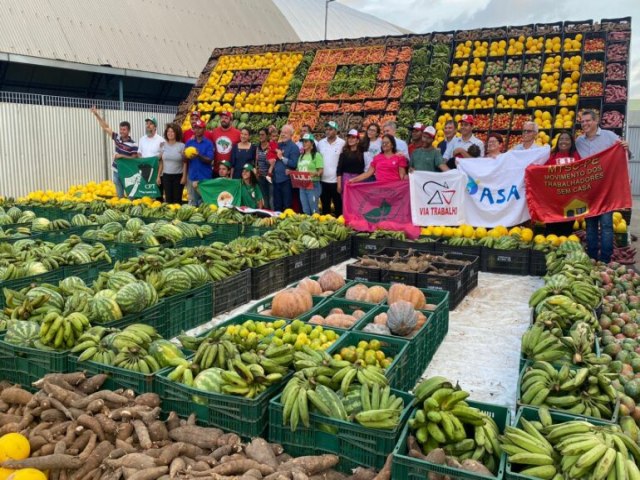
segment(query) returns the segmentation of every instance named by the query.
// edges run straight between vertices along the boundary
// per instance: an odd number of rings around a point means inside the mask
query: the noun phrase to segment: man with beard
[[[194,130],[194,126],[197,122],[197,121],[201,119],[201,115],[199,111],[196,110],[190,113],[190,120],[191,128],[183,132],[182,139],[183,143],[185,143],[195,136]],[[214,138],[211,130],[205,129],[204,133],[204,137],[208,139],[213,143],[214,142]]]
[[[150,116],[145,119],[145,136],[141,137],[138,143],[139,146],[138,153],[141,158],[156,157],[160,157],[162,147],[164,143],[164,138],[157,133],[157,127],[158,123],[156,117]],[[161,183],[159,184],[160,196],[156,199],[162,201],[163,197],[163,187]]]
[[[212,130],[214,149],[214,154],[213,177],[217,179],[218,175],[219,166],[222,161],[227,161],[231,162],[231,154],[233,145],[240,142],[241,131],[231,125],[233,116],[231,112],[227,111],[223,111],[220,115],[220,126]]]
[[[277,158],[274,164],[273,169],[274,211],[283,211],[292,206],[292,188],[291,181],[289,177],[289,171],[296,169],[300,153],[298,147],[292,140],[294,130],[291,125],[284,125],[281,130],[277,153]]]

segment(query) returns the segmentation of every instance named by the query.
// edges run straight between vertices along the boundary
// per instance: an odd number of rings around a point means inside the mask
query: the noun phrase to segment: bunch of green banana
[[[576,242],[566,242],[561,245],[570,244],[576,244],[578,249],[567,252],[560,251],[559,249],[551,252],[546,255],[547,275],[553,275],[562,272],[571,272],[582,271],[588,278],[592,265],[590,257],[585,253],[580,244]],[[574,245],[570,248],[576,248]]]
[[[568,478],[589,478],[599,480],[611,479],[619,480],[640,478],[640,471],[637,466],[640,459],[640,447],[617,426],[611,425],[596,426],[584,421],[571,421],[555,424],[547,408],[543,407],[538,410],[539,421],[527,421],[524,417],[520,419],[521,428],[508,427],[502,439],[502,448],[507,454],[510,463],[522,468],[517,473],[546,480]]]
[[[527,368],[523,374],[520,385],[520,403],[536,406],[546,406],[562,410],[572,414],[584,415],[607,419],[612,418],[614,406],[618,395],[611,384],[610,378],[603,372],[603,368],[599,366],[584,367],[573,370],[567,363],[558,370],[548,362],[537,361]]]
[[[40,342],[44,345],[56,349],[71,349],[82,335],[84,331],[91,327],[89,321],[85,315],[75,312],[65,316],[59,313],[52,311],[44,316],[40,329]]]
[[[238,356],[233,359],[228,361],[228,368],[219,373],[224,382],[221,387],[222,393],[242,396],[246,398],[254,398],[259,395],[270,386],[282,380],[284,376],[280,373],[267,373],[261,365],[257,364],[245,364]]]
[[[341,401],[330,388],[320,385],[316,386],[300,372],[296,372],[285,387],[281,396],[281,402],[283,406],[283,425],[290,425],[291,431],[296,431],[300,422],[306,427],[310,428],[309,405],[310,401],[322,413],[336,419],[346,420],[347,416]],[[324,393],[321,401],[320,397],[320,392]],[[313,400],[309,398],[310,391],[312,396]],[[331,400],[334,395],[337,401]]]
[[[227,361],[236,358],[239,354],[237,346],[229,340],[222,338],[215,339],[209,338],[201,342],[193,359],[194,363],[198,365],[201,371],[212,367],[227,368]]]
[[[496,472],[500,462],[501,450],[499,442],[499,428],[493,419],[478,409],[470,406],[465,400],[470,394],[455,387],[444,377],[433,377],[421,382],[414,390],[414,404],[419,405],[413,418],[409,420],[409,425],[425,455],[437,448],[443,448],[447,454],[461,460],[472,459],[480,462],[490,470]]]
[[[111,329],[100,326],[93,326],[84,332],[78,339],[76,345],[71,348],[71,353],[78,354],[78,362],[90,361],[89,360],[101,363],[112,363],[115,358],[115,351],[109,348],[102,340],[107,336],[118,332],[118,329]]]
[[[523,334],[521,342],[521,356],[529,360],[534,361],[539,360],[553,362],[569,361],[570,357],[567,349],[560,339],[552,332],[545,329],[543,323],[535,323]]]
[[[261,365],[267,373],[279,373],[283,375],[287,373],[294,359],[294,347],[289,344],[278,345],[271,343],[263,350],[256,352],[245,352],[240,355],[241,359],[247,363],[257,363]]]
[[[189,387],[196,388],[194,381],[200,371],[199,366],[188,360],[184,360],[167,375],[168,380],[185,385]],[[207,390],[219,394],[221,391],[222,380],[220,376],[215,377],[220,381],[216,385]],[[216,367],[202,371],[211,371],[216,370],[221,372],[223,370]]]
[[[127,346],[120,350],[115,357],[112,364],[117,367],[145,374],[149,374],[158,371],[162,368],[155,358],[151,355],[144,348],[133,346]]]
[[[537,304],[535,308],[536,320],[538,320],[539,315],[548,311],[556,314],[562,318],[564,323],[570,327],[575,323],[579,321],[585,322],[592,327],[595,331],[599,331],[599,324],[593,310],[573,301],[572,299],[564,295],[553,295],[545,298]]]
[[[387,429],[394,430],[399,424],[402,411],[404,407],[404,402],[402,398],[391,394],[391,389],[388,385],[382,388],[376,382],[371,389],[365,382],[360,389],[362,410],[355,414],[355,421],[368,428]]]
[[[576,322],[571,328],[569,332],[569,336],[562,337],[561,340],[571,354],[571,360],[573,364],[578,365],[584,364],[591,365],[607,365],[611,362],[611,357],[604,355],[599,358],[593,350],[595,342],[595,334],[591,326],[583,322]]]
[[[405,232],[401,231],[388,230],[382,229],[377,229],[372,233],[362,232],[356,233],[356,236],[363,237],[367,237],[373,239],[383,239],[387,238],[399,240],[406,240],[406,236]]]
[[[563,295],[577,303],[581,304],[592,309],[596,308],[602,301],[603,296],[601,289],[589,281],[577,280],[572,280],[562,273],[554,275],[548,279],[545,285],[533,293],[529,301],[529,305],[533,308],[546,298],[552,295]],[[558,279],[563,279],[559,283]]]
[[[27,226],[19,226],[14,228],[0,227],[0,239],[7,239],[26,238],[31,235],[31,228]]]
[[[521,248],[529,248],[529,243],[521,241],[518,235],[505,235],[497,238],[489,236],[486,236],[478,240],[477,244],[485,247],[500,250],[515,250]]]
[[[283,257],[289,255],[289,250],[287,242],[260,237],[238,237],[224,247],[243,261],[242,268],[247,268],[258,267]]]

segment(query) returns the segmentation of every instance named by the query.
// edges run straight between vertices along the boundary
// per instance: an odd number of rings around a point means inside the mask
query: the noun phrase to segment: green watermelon
[[[63,310],[65,305],[65,301],[62,295],[56,291],[46,287],[42,286],[38,286],[29,290],[26,294],[26,296],[30,301],[43,295],[48,295],[49,297],[44,305],[51,306],[60,310],[61,311]]]
[[[104,231],[115,235],[123,230],[123,226],[120,223],[116,222],[108,222],[100,228]]]
[[[115,299],[95,296],[89,303],[90,307],[89,318],[91,322],[100,323],[108,323],[119,320],[124,316],[119,305]]]
[[[40,325],[36,322],[24,321],[14,321],[9,324],[7,330],[4,340],[8,343],[19,346],[33,348],[35,347],[35,342],[39,340]]]
[[[118,291],[125,286],[129,284],[137,281],[136,277],[132,274],[128,272],[122,271],[118,271],[110,274],[110,275],[107,281],[107,287],[113,290]]]
[[[194,379],[192,387],[195,389],[211,393],[222,393],[221,386],[223,382],[221,375],[222,369],[215,367],[201,371]],[[204,405],[208,404],[207,398],[195,395],[191,397],[194,403]]]
[[[134,232],[140,230],[145,224],[143,220],[139,218],[131,218],[126,222],[125,227],[126,230]]]
[[[185,360],[185,355],[176,345],[169,341],[164,339],[156,339],[150,345],[149,352],[163,368],[170,366],[177,366],[177,362],[180,360]]]
[[[211,278],[207,270],[203,265],[199,264],[189,264],[181,267],[181,270],[186,273],[190,277],[191,283],[192,288],[195,288],[211,281]]]
[[[172,268],[161,271],[161,273],[164,278],[164,286],[162,290],[162,296],[169,296],[181,293],[189,290],[192,288],[191,283],[191,279],[187,273],[181,270]]]
[[[116,301],[124,314],[135,312],[139,312],[147,308],[153,304],[153,294],[155,294],[155,302],[157,302],[157,293],[155,293],[155,289],[145,282],[141,281],[137,281],[126,285],[117,292]]]
[[[99,290],[94,296],[94,298],[109,298],[115,300],[116,298],[117,293],[115,290],[109,289],[102,289],[104,290]]]

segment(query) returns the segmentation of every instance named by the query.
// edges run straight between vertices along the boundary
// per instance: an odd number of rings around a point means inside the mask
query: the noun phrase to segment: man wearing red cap
[[[448,143],[447,148],[443,156],[446,161],[449,168],[456,168],[455,158],[467,157],[467,150],[472,145],[477,145],[481,152],[480,157],[484,157],[484,145],[482,141],[473,135],[473,129],[474,119],[472,115],[468,114],[463,114],[459,122],[460,137],[455,137]]]
[[[410,128],[411,132],[411,138],[408,147],[409,156],[411,156],[415,150],[422,147],[423,143],[422,134],[425,128],[425,127],[421,122],[417,122]]]
[[[214,163],[213,167],[215,179],[218,175],[219,166],[222,161],[231,161],[231,154],[233,145],[240,142],[241,131],[230,125],[233,117],[232,112],[224,111],[220,115],[220,126],[212,130],[214,147]]]
[[[440,150],[434,147],[433,144],[436,134],[436,129],[432,126],[427,126],[422,133],[422,142],[420,147],[415,149],[411,156],[409,164],[409,171],[427,171],[432,172],[449,170],[441,155]]]
[[[199,111],[195,110],[190,114],[190,120],[191,128],[183,132],[183,142],[185,143],[194,137],[194,126],[197,121],[201,119],[201,115]],[[204,133],[204,137],[208,139],[213,143],[214,139],[212,132],[209,130],[205,129]]]

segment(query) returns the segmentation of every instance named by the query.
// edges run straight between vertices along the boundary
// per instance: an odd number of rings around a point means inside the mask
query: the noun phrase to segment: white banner
[[[466,190],[467,176],[457,169],[444,172],[430,172],[416,171],[409,174],[411,195],[412,224],[420,226],[437,225],[459,225],[465,222],[463,205]]]
[[[550,153],[550,146],[545,146],[528,150],[516,151],[509,151],[494,158],[477,158],[459,159],[457,168],[467,176],[467,185],[464,206],[464,216],[467,223],[474,226],[492,227],[500,225],[511,226],[520,224],[530,219],[525,196],[525,188],[524,179],[526,167],[531,164],[539,165],[543,164],[548,160]]]

